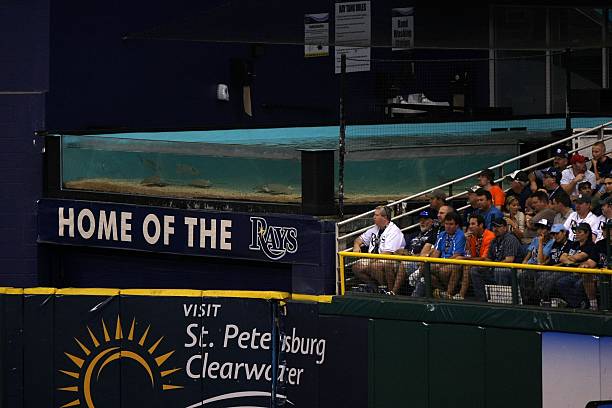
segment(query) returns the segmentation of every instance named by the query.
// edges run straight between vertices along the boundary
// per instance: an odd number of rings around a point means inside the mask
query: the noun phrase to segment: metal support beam
[[[496,84],[495,59],[496,55],[495,46],[495,29],[494,6],[489,7],[489,70],[489,107],[496,107],[496,96],[495,92]]]
[[[547,115],[552,113],[552,69],[552,53],[550,47],[551,38],[550,19],[550,8],[546,8],[545,29],[546,43],[545,66],[545,109]]]

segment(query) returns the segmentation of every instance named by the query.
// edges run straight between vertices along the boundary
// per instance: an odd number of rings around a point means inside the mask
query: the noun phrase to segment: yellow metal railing
[[[436,264],[449,264],[501,268],[505,268],[525,270],[547,271],[569,273],[593,274],[604,275],[612,275],[612,270],[603,268],[562,267],[530,264],[508,263],[501,262],[448,259],[416,256],[394,255],[389,255],[365,253],[357,253],[346,251],[337,252],[339,256],[340,278],[340,294],[345,295],[345,258],[364,258],[394,261],[403,261],[418,262]]]

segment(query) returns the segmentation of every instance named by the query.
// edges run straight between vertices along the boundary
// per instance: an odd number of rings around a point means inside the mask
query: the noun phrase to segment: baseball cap
[[[551,177],[556,179],[558,184],[559,183],[562,177],[562,176],[561,172],[557,169],[553,167],[550,167],[542,171],[543,176],[546,177]]]
[[[469,187],[466,189],[468,193],[476,193],[476,191],[481,187],[477,185],[475,185],[470,187]]]
[[[503,217],[499,217],[497,218],[496,218],[491,221],[491,225],[495,227],[506,226],[507,226],[507,222]]]
[[[575,199],[575,203],[587,203],[591,204],[592,198],[591,200],[591,196],[581,194]]]
[[[418,218],[420,219],[422,218],[433,219],[437,218],[437,214],[434,214],[434,213],[433,209],[429,208],[427,208],[418,213]]]
[[[573,155],[572,156],[570,160],[570,164],[580,163],[584,163],[587,161],[586,157],[577,153]]]
[[[560,224],[556,224],[552,225],[551,229],[551,233],[557,233],[563,231],[567,231],[567,230],[564,225],[559,223]]]
[[[431,197],[443,200],[446,200],[446,194],[443,190],[439,189],[436,189],[431,192]]]
[[[506,179],[519,181],[523,182],[527,182],[529,179],[527,173],[521,170],[518,170],[513,172],[506,176]]]
[[[564,147],[557,147],[553,149],[553,153],[552,153],[554,157],[559,157],[568,158],[569,154],[567,149]]]
[[[591,232],[591,228],[589,224],[584,222],[582,222],[577,225],[573,227],[572,226],[572,231],[583,230],[581,231],[587,232]]]
[[[547,219],[543,218],[536,223],[534,225],[537,227],[544,227],[550,229],[551,227],[551,222]]]

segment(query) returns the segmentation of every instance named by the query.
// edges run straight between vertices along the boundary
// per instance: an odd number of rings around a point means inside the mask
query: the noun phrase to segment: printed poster
[[[346,72],[351,72],[370,71],[371,41],[371,14],[370,1],[357,2],[335,3],[335,73],[341,73],[341,55],[346,53]]]
[[[405,8],[396,8],[392,9],[392,51],[408,49],[414,47],[414,7],[407,7]]]
[[[329,13],[321,13],[317,14],[305,14],[304,19],[304,53],[305,57],[319,57],[329,55]]]

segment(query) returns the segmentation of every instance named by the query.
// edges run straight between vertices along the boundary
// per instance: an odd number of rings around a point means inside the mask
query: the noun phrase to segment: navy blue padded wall
[[[35,140],[34,132],[44,126],[43,121],[44,99],[43,95],[0,95],[0,246],[0,286],[8,286],[25,287],[38,285],[36,233],[36,201],[41,195],[41,139]]]
[[[4,2],[1,7],[0,18],[0,47],[0,143],[0,286],[34,286],[38,284],[35,209],[35,204],[41,193],[41,139],[34,143],[34,131],[44,129],[44,96],[48,86],[49,26],[49,0],[32,0],[25,2]]]

